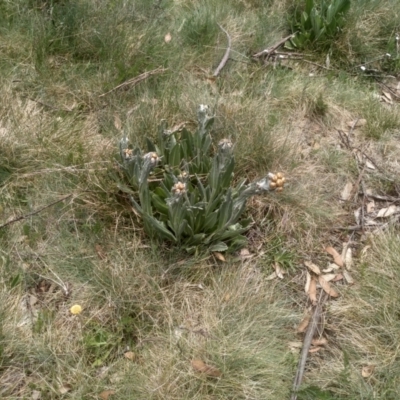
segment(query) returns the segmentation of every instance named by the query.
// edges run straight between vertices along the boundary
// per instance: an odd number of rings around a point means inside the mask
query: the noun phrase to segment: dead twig
[[[297,400],[297,392],[301,385],[305,369],[305,367],[308,355],[312,340],[316,332],[321,319],[323,306],[328,297],[327,293],[322,290],[318,302],[314,307],[313,314],[310,322],[307,329],[304,340],[296,375],[293,386],[291,400]]]
[[[100,95],[99,96],[99,97],[103,97],[112,92],[123,87],[130,85],[134,86],[135,85],[151,76],[165,72],[167,69],[161,67],[157,67],[159,68],[149,71],[147,71],[141,74],[134,78],[128,80],[108,91]]]
[[[226,34],[228,42],[228,45],[224,55],[220,63],[216,69],[213,75],[215,77],[216,77],[220,74],[221,70],[225,67],[226,64],[229,59],[229,57],[231,49],[231,39],[229,34],[228,33],[221,25],[217,24],[222,31]]]
[[[322,69],[324,69],[330,71],[338,71],[335,69],[333,69],[317,63],[307,60],[303,58],[299,58],[300,61],[301,59],[301,61],[318,67]]]
[[[398,95],[397,95],[396,91],[391,88],[391,87],[387,85],[379,79],[378,78],[374,76],[374,78],[377,82],[380,85],[386,88],[396,99],[400,100],[400,96]]]
[[[23,220],[31,216],[35,215],[48,208],[69,198],[72,197],[72,194],[68,194],[70,195],[64,197],[41,208],[28,214],[22,215],[11,220],[1,225],[0,224],[0,229],[12,224],[21,220]]]
[[[265,49],[260,52],[253,55],[253,58],[264,58],[264,62],[265,61],[270,57],[275,54],[276,50],[281,46],[288,40],[294,37],[296,35],[292,34],[288,36],[278,41],[278,42],[271,46],[266,49]]]
[[[53,110],[56,111],[72,112],[73,110],[70,109],[57,107],[52,105],[48,103],[43,102],[37,99],[30,97],[25,97],[32,101],[43,106]]]

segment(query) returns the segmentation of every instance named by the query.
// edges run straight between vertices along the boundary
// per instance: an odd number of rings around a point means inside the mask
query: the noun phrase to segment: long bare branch
[[[165,72],[167,69],[159,67],[160,68],[154,69],[156,70],[147,71],[141,74],[134,78],[132,78],[115,87],[107,92],[100,95],[98,96],[101,97],[105,96],[108,94],[116,90],[126,86],[131,85],[133,86],[153,75]]]
[[[306,334],[304,338],[303,345],[295,379],[294,381],[292,395],[290,400],[297,400],[297,392],[301,385],[305,369],[305,367],[308,355],[312,340],[314,336],[321,318],[322,313],[323,305],[326,300],[328,296],[323,290],[321,292],[318,303],[314,307],[313,315],[307,329]]]
[[[226,34],[228,41],[228,45],[224,55],[220,63],[216,69],[213,75],[215,77],[217,77],[226,64],[229,59],[229,57],[231,49],[231,40],[230,36],[226,30],[220,25],[218,23],[219,28]]]
[[[5,227],[11,224],[27,218],[31,216],[35,215],[48,208],[69,198],[73,195],[71,194],[68,195],[56,201],[46,205],[39,209],[32,212],[15,218],[1,225],[0,224],[0,229]]]

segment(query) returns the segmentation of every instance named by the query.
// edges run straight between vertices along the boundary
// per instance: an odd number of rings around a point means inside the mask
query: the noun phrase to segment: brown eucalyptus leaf
[[[317,291],[316,284],[317,282],[315,278],[313,276],[310,283],[310,285],[309,292],[308,292],[310,300],[313,303],[311,304],[316,304],[317,302]]]
[[[192,360],[191,364],[193,368],[196,372],[203,373],[208,376],[213,377],[221,377],[222,375],[221,371],[220,371],[214,367],[208,365],[201,360],[199,359],[196,359]]]
[[[131,351],[128,351],[124,353],[124,357],[132,361],[134,361],[136,357],[135,353]]]
[[[328,340],[324,337],[322,337],[318,339],[313,339],[311,343],[314,346],[323,346],[327,344],[328,342]]]
[[[400,207],[399,207],[395,205],[390,205],[389,207],[380,209],[377,215],[378,218],[383,218],[388,217],[400,211]]]
[[[345,259],[345,265],[346,269],[350,271],[352,268],[353,263],[352,254],[352,249],[349,247],[346,252]]]
[[[315,353],[322,349],[323,349],[323,347],[317,346],[318,347],[314,347],[310,348],[309,353]]]
[[[320,269],[317,265],[312,263],[313,262],[305,261],[304,264],[313,272],[318,275],[322,274],[321,273]]]
[[[288,346],[291,348],[295,348],[299,349],[303,347],[303,343],[300,341],[292,341],[288,343]]]
[[[306,272],[306,280],[305,289],[305,293],[308,294],[309,292],[311,281],[311,276],[309,272],[307,270]]]
[[[103,249],[101,245],[100,244],[96,244],[95,247],[96,252],[99,258],[99,259],[104,260],[107,258],[106,254]]]
[[[72,388],[70,385],[66,385],[59,387],[58,390],[61,395],[63,395],[69,392]]]
[[[365,162],[365,166],[369,169],[375,170],[376,168],[375,166],[371,161],[367,160]]]
[[[99,395],[100,399],[103,400],[108,400],[110,396],[114,395],[115,393],[115,391],[113,390],[106,390],[102,392]]]
[[[344,265],[342,257],[333,247],[329,246],[324,250],[327,252],[333,257],[334,261],[334,263],[341,267],[345,266]]]
[[[356,119],[358,120],[348,121],[347,124],[350,128],[356,127],[359,127],[364,126],[367,122],[367,120],[365,119]]]
[[[332,297],[338,297],[339,295],[337,291],[336,293],[336,290],[332,288],[330,284],[322,277],[324,276],[319,276],[319,282],[322,288],[326,293]]]
[[[326,273],[330,273],[330,272],[339,270],[340,268],[339,266],[333,263],[330,263],[327,268],[323,269],[322,272]]]
[[[343,275],[347,283],[350,285],[354,284],[354,280],[350,274],[347,270],[344,270],[343,273]]]
[[[391,93],[390,93],[386,91],[382,91],[384,97],[386,97],[391,103],[393,100]]]
[[[169,43],[171,41],[172,37],[170,33],[169,32],[165,35],[164,39],[165,43]]]
[[[240,258],[244,259],[251,258],[252,256],[252,255],[247,248],[244,248],[240,250]]]
[[[328,282],[329,282],[335,279],[337,275],[338,274],[331,273],[327,274],[321,275],[327,283]]]
[[[359,208],[354,211],[354,215],[356,223],[359,225],[361,222],[361,207]]]
[[[277,276],[277,275],[275,271],[274,272],[270,274],[270,275],[265,278],[267,281],[272,280],[278,277]]]
[[[120,118],[118,114],[115,114],[114,117],[114,125],[117,130],[121,131],[122,127],[122,123]]]
[[[375,203],[373,200],[368,203],[367,204],[366,209],[367,213],[370,213],[374,211],[375,209]]]
[[[350,181],[348,182],[347,182],[341,193],[341,200],[346,201],[350,199],[353,189],[353,185]]]
[[[363,367],[361,373],[364,378],[367,378],[371,376],[375,369],[375,366],[371,365],[368,365]]]
[[[337,274],[333,280],[332,281],[332,282],[336,282],[341,280],[345,277],[341,274]]]
[[[310,321],[311,317],[308,313],[299,324],[297,327],[296,331],[299,333],[301,333],[305,332],[307,328]]]
[[[219,260],[223,262],[226,262],[226,260],[222,253],[218,252],[213,252],[213,255]]]
[[[284,275],[284,271],[281,268],[279,264],[280,263],[274,263],[274,267],[276,274],[278,278],[282,279],[284,278],[283,273]]]
[[[41,399],[41,392],[36,390],[33,390],[31,396],[31,400],[37,400]]]

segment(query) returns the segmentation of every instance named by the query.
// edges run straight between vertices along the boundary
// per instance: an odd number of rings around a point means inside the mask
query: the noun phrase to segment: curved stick
[[[217,77],[226,64],[229,58],[231,47],[231,40],[230,36],[226,30],[220,25],[218,23],[219,28],[226,34],[228,41],[228,46],[224,55],[220,63],[216,69],[213,75],[215,77]]]

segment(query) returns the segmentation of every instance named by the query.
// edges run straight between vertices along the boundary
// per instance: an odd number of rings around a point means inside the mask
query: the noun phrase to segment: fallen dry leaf
[[[342,258],[342,257],[333,247],[329,246],[324,250],[327,252],[333,257],[334,261],[334,263],[341,267],[345,266],[344,265]]]
[[[328,340],[324,337],[323,337],[319,339],[313,339],[311,343],[314,346],[323,346],[327,344],[328,342]]]
[[[313,272],[318,275],[322,274],[321,273],[320,269],[317,265],[312,263],[312,262],[305,261],[304,264]]]
[[[282,279],[284,278],[283,273],[284,275],[284,271],[281,268],[278,263],[274,263],[274,267],[276,274],[278,278]]]
[[[41,399],[41,392],[36,390],[33,390],[31,396],[31,400],[37,400]]]
[[[309,291],[311,280],[311,276],[309,272],[307,270],[306,272],[306,276],[305,293],[308,294],[309,292]]]
[[[70,385],[65,385],[58,388],[59,392],[59,393],[63,395],[69,392],[72,388]]]
[[[306,331],[307,328],[311,318],[312,317],[308,314],[307,314],[300,323],[297,327],[296,330],[298,333],[302,333]]]
[[[230,293],[228,293],[223,297],[223,301],[226,302],[228,302],[229,301],[231,297]]]
[[[251,258],[252,256],[249,251],[248,249],[244,248],[240,250],[240,257],[243,258]]]
[[[353,279],[348,271],[344,270],[343,273],[343,275],[348,284],[352,285],[353,283],[354,285],[354,279]]]
[[[219,260],[223,262],[227,261],[226,260],[222,253],[218,252],[213,252],[213,255]]]
[[[96,252],[99,258],[99,259],[104,260],[107,258],[107,257],[101,245],[97,244],[95,246]]]
[[[108,400],[110,396],[114,395],[115,393],[115,391],[113,390],[106,390],[102,392],[99,395],[100,399],[103,400]]]
[[[371,247],[371,245],[366,245],[361,251],[361,255],[364,256],[365,256],[367,252]]]
[[[390,206],[386,208],[382,208],[381,211],[380,209],[377,215],[378,218],[383,218],[388,217],[400,211],[400,207],[393,205]]]
[[[322,270],[322,272],[326,273],[330,273],[330,272],[339,270],[340,268],[339,266],[333,263],[330,263],[327,268]]]
[[[196,360],[192,360],[191,364],[194,370],[197,372],[203,373],[211,377],[221,377],[222,373],[217,369],[216,368],[209,365],[208,365],[201,360],[199,359],[194,359]]]
[[[331,273],[329,274],[325,274],[321,276],[325,279],[326,282],[329,282],[335,279],[337,275],[338,274]]]
[[[330,284],[322,277],[324,276],[319,276],[319,282],[322,288],[326,293],[332,297],[338,297],[339,295],[337,291],[336,293],[336,290],[332,288]]]
[[[368,203],[367,204],[366,209],[367,213],[370,213],[374,211],[375,209],[375,203],[373,200]]]
[[[309,292],[308,292],[310,300],[313,303],[311,304],[316,304],[317,302],[317,291],[316,284],[317,282],[315,278],[313,276],[310,283],[310,285]]]
[[[131,351],[126,352],[124,353],[124,357],[132,361],[134,361],[136,357],[135,353]]]
[[[332,281],[332,282],[336,282],[341,280],[343,279],[343,275],[341,274],[337,274],[333,280]]]
[[[318,347],[314,347],[310,348],[309,353],[315,353],[322,349],[323,349],[323,347],[317,346]]]
[[[357,225],[360,225],[361,221],[361,208],[359,208],[355,210],[354,213],[355,220]]]
[[[265,279],[269,281],[269,280],[273,280],[273,279],[277,278],[276,272],[274,270],[274,272],[270,274],[270,275],[265,278]]]
[[[345,201],[350,199],[353,188],[353,184],[349,181],[350,182],[347,182],[344,188],[341,193],[341,200]]]
[[[114,125],[117,130],[121,131],[122,127],[122,123],[120,118],[118,114],[115,114],[114,117]]]
[[[364,126],[367,122],[367,120],[365,119],[357,119],[359,120],[349,121],[348,120],[347,125],[351,128],[355,127],[359,127]]]
[[[171,41],[172,37],[170,33],[169,32],[165,35],[164,39],[165,43],[169,43]]]
[[[368,160],[366,160],[365,165],[368,169],[370,169],[375,170],[376,168],[374,164]]]
[[[303,347],[303,343],[300,341],[292,341],[288,343],[288,346],[291,348],[298,348],[298,349]]]
[[[363,367],[361,373],[364,378],[367,378],[372,375],[373,371],[374,373],[375,366],[371,365],[368,365]]]
[[[384,91],[382,91],[383,95],[389,100],[391,101],[393,100],[392,97],[391,93]]]
[[[346,269],[350,271],[352,268],[353,261],[352,258],[352,249],[349,247],[346,252],[345,257],[345,265]]]

